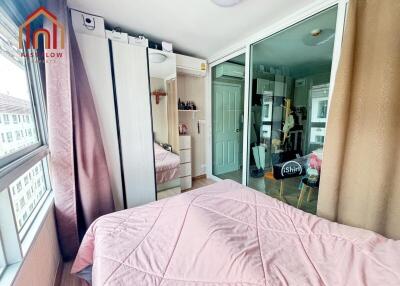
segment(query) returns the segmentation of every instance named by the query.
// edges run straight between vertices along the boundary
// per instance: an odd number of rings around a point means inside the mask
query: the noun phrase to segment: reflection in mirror
[[[328,109],[328,100],[331,66],[334,42],[337,13],[337,6],[326,10],[256,43],[251,46],[251,93],[249,97],[249,125],[247,183],[250,187],[276,198],[310,213],[316,213],[319,182]]]
[[[176,59],[175,54],[165,52],[157,50],[149,49],[149,69],[153,126],[154,142],[155,168],[157,188],[157,199],[161,199],[167,197],[180,193],[179,166],[180,168],[179,145],[177,98],[176,65]]]

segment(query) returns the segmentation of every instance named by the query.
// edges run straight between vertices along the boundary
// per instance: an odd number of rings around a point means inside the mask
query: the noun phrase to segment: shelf
[[[198,112],[201,110],[182,110],[178,109],[179,112]]]

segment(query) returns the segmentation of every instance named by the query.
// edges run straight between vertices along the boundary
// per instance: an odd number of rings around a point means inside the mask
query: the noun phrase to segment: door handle
[[[239,129],[236,129],[237,134],[239,131]]]

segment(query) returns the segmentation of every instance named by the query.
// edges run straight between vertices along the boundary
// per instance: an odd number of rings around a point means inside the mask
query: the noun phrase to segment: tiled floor
[[[218,175],[219,178],[224,179],[230,179],[235,181],[239,183],[242,183],[242,169],[239,170],[223,174]]]

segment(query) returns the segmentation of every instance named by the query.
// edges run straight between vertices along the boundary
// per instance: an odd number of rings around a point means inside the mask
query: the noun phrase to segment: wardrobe
[[[100,126],[101,134],[104,145],[113,196],[117,210],[138,206],[156,200],[156,184],[153,129],[149,71],[148,48],[125,38],[120,38],[114,34],[104,29],[104,20],[100,17],[72,10],[71,12],[73,27],[91,88]],[[204,60],[204,66],[194,71],[205,75],[206,66]],[[177,70],[186,68],[177,63]]]

